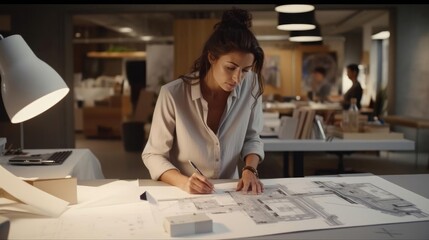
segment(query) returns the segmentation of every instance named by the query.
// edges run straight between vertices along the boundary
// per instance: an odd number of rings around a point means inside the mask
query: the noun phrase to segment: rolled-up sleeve
[[[160,90],[158,98],[155,107],[148,141],[142,153],[142,158],[145,165],[148,169],[152,179],[157,180],[165,171],[176,168],[169,160],[169,153],[174,140],[175,124],[175,106],[172,97],[166,89],[163,86]]]
[[[263,143],[260,138],[260,134],[263,128],[263,118],[262,99],[261,95],[256,101],[254,108],[252,108],[251,113],[248,124],[244,143],[241,155],[242,155],[243,160],[246,155],[252,154],[257,154],[260,158],[260,163],[264,158],[265,156]]]

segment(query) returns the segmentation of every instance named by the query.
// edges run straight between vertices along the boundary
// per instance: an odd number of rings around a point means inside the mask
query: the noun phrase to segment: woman
[[[155,108],[149,138],[142,154],[142,158],[151,175],[152,179],[162,181],[178,187],[190,193],[211,193],[214,189],[209,179],[224,178],[239,178],[237,166],[239,160],[244,160],[245,165],[237,185],[237,190],[247,193],[260,194],[263,190],[263,186],[257,175],[257,166],[264,158],[263,144],[259,136],[263,126],[262,103],[263,83],[261,75],[261,71],[264,59],[264,53],[251,30],[251,16],[247,11],[239,9],[233,9],[224,12],[221,21],[214,26],[214,31],[205,44],[201,56],[195,61],[191,73],[183,76],[161,87]],[[197,173],[188,161],[191,161],[198,167],[202,174]]]
[[[327,101],[331,90],[330,88],[331,88],[329,83],[327,83],[326,76],[326,69],[322,67],[315,67],[311,73],[312,78],[311,87],[312,90],[311,93],[312,96],[309,99],[316,102],[323,102]]]

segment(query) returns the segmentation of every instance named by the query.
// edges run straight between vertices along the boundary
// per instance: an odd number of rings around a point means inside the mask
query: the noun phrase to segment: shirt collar
[[[201,89],[200,87],[200,83],[199,81],[194,84],[191,84],[191,97],[193,101],[202,97]]]

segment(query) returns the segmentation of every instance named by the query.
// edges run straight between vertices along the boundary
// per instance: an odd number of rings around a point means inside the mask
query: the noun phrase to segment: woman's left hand
[[[256,175],[253,172],[246,170],[242,172],[242,177],[239,181],[237,185],[236,191],[241,191],[246,194],[250,193],[253,194],[261,194],[263,191],[263,184]]]

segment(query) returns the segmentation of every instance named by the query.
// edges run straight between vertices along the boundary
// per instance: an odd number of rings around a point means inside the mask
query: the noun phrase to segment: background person
[[[352,81],[352,85],[347,91],[344,95],[335,96],[331,96],[328,100],[335,102],[340,102],[344,110],[348,110],[350,106],[351,101],[352,97],[357,99],[357,106],[360,110],[361,108],[361,101],[363,93],[363,90],[358,80],[359,70],[359,68],[357,64],[350,64],[346,66],[347,73],[347,77]]]
[[[312,80],[311,83],[311,90],[308,97],[310,101],[311,100],[317,102],[326,102],[330,93],[331,89],[330,85],[326,79],[326,69],[322,67],[316,67],[312,70],[311,75]]]
[[[261,72],[264,60],[264,53],[251,30],[251,16],[249,12],[241,9],[233,9],[224,12],[221,21],[215,25],[214,31],[205,44],[201,55],[195,62],[190,73],[162,86],[155,107],[152,124],[148,141],[142,153],[143,162],[148,169],[152,179],[159,180],[178,187],[190,193],[212,193],[213,185],[208,179],[239,179],[237,164],[243,160],[245,165],[237,185],[237,190],[258,194],[263,191],[263,186],[258,177],[256,169],[258,165],[264,158],[264,149],[259,135],[263,127],[262,99],[263,83]],[[204,175],[198,174],[187,161],[192,161]]]

